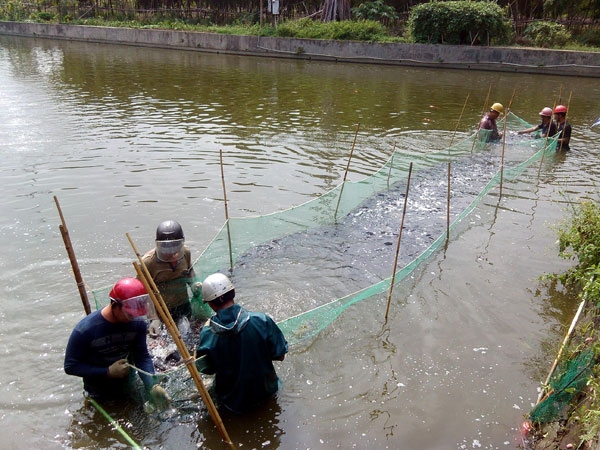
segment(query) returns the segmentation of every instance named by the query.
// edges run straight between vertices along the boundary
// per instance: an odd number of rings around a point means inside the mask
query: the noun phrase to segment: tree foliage
[[[369,1],[362,3],[358,6],[351,9],[352,14],[354,18],[362,20],[369,20],[378,21],[382,23],[389,24],[397,20],[398,18],[398,14],[394,7],[385,4],[383,0],[376,0],[372,1]]]

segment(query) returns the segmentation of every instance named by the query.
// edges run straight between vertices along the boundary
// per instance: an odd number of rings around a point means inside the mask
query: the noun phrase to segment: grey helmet
[[[161,261],[175,263],[184,257],[184,234],[181,226],[178,222],[171,220],[162,222],[157,228],[156,233],[156,256]]]
[[[177,222],[173,220],[167,220],[159,224],[156,231],[156,241],[166,241],[184,239],[184,234],[181,225]]]

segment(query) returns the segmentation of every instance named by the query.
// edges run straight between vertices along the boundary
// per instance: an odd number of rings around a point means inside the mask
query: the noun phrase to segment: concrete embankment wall
[[[353,41],[331,41],[325,40],[239,36],[197,32],[148,29],[138,29],[52,24],[0,22],[0,34],[45,38],[166,48],[245,55],[347,62],[478,70],[594,77],[600,77],[600,53],[522,48],[386,43],[372,43]]]

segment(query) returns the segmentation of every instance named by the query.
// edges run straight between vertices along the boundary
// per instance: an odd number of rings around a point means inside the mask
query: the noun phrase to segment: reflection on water
[[[0,147],[3,190],[0,221],[1,243],[0,349],[3,354],[0,415],[7,432],[0,437],[1,448],[122,448],[126,444],[104,420],[84,405],[80,381],[62,372],[65,342],[83,312],[60,236],[53,195],[59,198],[86,283],[90,289],[108,285],[132,271],[133,253],[124,235],[129,231],[139,248],[152,248],[155,225],[168,218],[178,219],[196,258],[224,223],[223,189],[218,152],[223,149],[229,215],[240,216],[269,213],[302,203],[337,186],[344,174],[356,127],[360,124],[348,177],[354,181],[374,172],[396,148],[405,153],[438,151],[473,131],[491,85],[493,100],[506,103],[518,85],[511,109],[531,122],[537,122],[539,109],[572,92],[569,118],[574,127],[572,152],[546,160],[503,187],[502,198],[493,190],[458,229],[456,239],[394,290],[389,322],[384,325],[385,295],[353,306],[314,339],[293,350],[277,368],[284,383],[278,399],[254,416],[224,419],[232,440],[249,448],[514,448],[514,432],[537,395],[535,390],[554,357],[550,344],[561,340],[561,327],[576,307],[558,285],[556,291],[537,282],[540,275],[563,270],[571,263],[557,259],[554,232],[547,226],[561,219],[569,202],[596,197],[600,133],[588,126],[597,119],[600,90],[595,80],[485,72],[445,71],[253,58],[0,36]],[[333,291],[385,275],[392,255],[402,189],[399,185],[396,198],[375,197],[340,224],[340,234],[318,236],[327,245],[305,248],[305,260],[285,260],[286,244],[274,249],[281,253],[261,269],[245,261],[256,274],[240,281],[239,300],[282,318],[299,308],[284,300],[301,297],[300,306],[322,303]],[[151,448],[219,447],[220,435],[201,408],[173,417],[119,416],[136,440]],[[411,198],[410,215],[424,218],[402,238],[416,243],[437,234],[438,194],[447,174],[442,170],[414,180],[423,192]],[[454,173],[457,189],[468,194],[487,172],[465,166]],[[311,272],[311,260],[335,261]],[[460,121],[459,114],[468,95],[470,100]],[[328,280],[310,287],[305,280]]]

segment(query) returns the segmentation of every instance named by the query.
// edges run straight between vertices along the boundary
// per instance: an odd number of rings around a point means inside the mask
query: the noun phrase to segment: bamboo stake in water
[[[392,150],[392,155],[390,159],[390,165],[388,173],[387,182],[387,186],[389,190],[390,183],[391,173],[393,167],[394,159],[396,148],[396,142],[394,142]]]
[[[360,125],[360,123],[357,123],[355,134],[350,153],[345,171],[337,203],[334,215],[334,221],[337,222],[337,215],[342,196],[349,169],[350,164],[355,146]]]
[[[460,123],[465,109],[470,95],[470,93],[468,93],[468,94],[462,108],[459,118],[452,136],[451,141],[449,147],[451,147],[453,143],[458,127]]]
[[[569,111],[572,94],[572,92],[571,90],[567,104],[567,112],[565,115],[565,122],[564,126],[566,127],[567,122],[568,112]],[[562,142],[561,142],[558,150],[562,150]],[[562,132],[560,136],[561,138],[562,136]],[[564,127],[563,129],[563,134],[564,132]]]
[[[223,159],[222,154],[222,150],[219,151],[220,161],[220,167],[221,173],[224,202],[225,214],[227,230],[228,241],[229,251],[230,267],[229,271],[232,272],[233,268],[232,246],[231,242],[230,225],[228,211],[228,207],[226,189],[224,177]]]
[[[413,166],[412,161],[409,166],[409,171],[407,180],[407,184],[404,202],[403,210],[397,244],[392,276],[390,284],[390,289],[388,294],[387,305],[385,315],[385,321],[387,322],[393,288],[394,286],[396,272],[399,253],[404,222],[405,217],[406,213],[408,196],[409,192],[412,169]]]
[[[492,85],[490,83],[487,94],[483,109],[481,115],[482,117],[486,112],[489,101],[491,90]],[[478,132],[475,134],[472,146],[471,153],[472,153],[476,143],[480,140],[479,133],[479,123],[478,125]]]
[[[501,161],[500,174],[499,197],[502,196],[504,164],[505,150],[506,136],[506,132],[508,117],[513,100],[516,92],[516,88],[514,88],[513,93],[509,102],[504,118],[503,129],[502,144]]]
[[[447,222],[446,237],[446,241],[449,241],[450,231],[450,208],[451,186],[451,162],[448,162],[447,167],[448,168],[447,175]]]
[[[552,116],[551,116],[547,134],[546,135],[543,148],[542,154],[540,160],[540,164],[538,168],[538,172],[537,177],[539,181],[539,178],[541,173],[541,169],[544,161],[544,158],[550,136],[550,131],[552,127],[553,120]],[[553,105],[552,112],[556,107],[556,100]]]
[[[59,228],[64,242],[65,248],[69,257],[76,282],[84,309],[87,315],[91,314],[91,309],[85,286],[74,251],[62,211],[56,196],[53,197],[56,204],[61,222]]]
[[[135,269],[140,279],[143,283],[161,319],[165,324],[171,335],[183,360],[187,367],[194,382],[206,405],[210,415],[226,443],[232,448],[236,448],[231,441],[220,416],[204,384],[193,358],[190,354],[172,317],[149,271],[128,232],[126,235],[139,261],[133,263]]]

